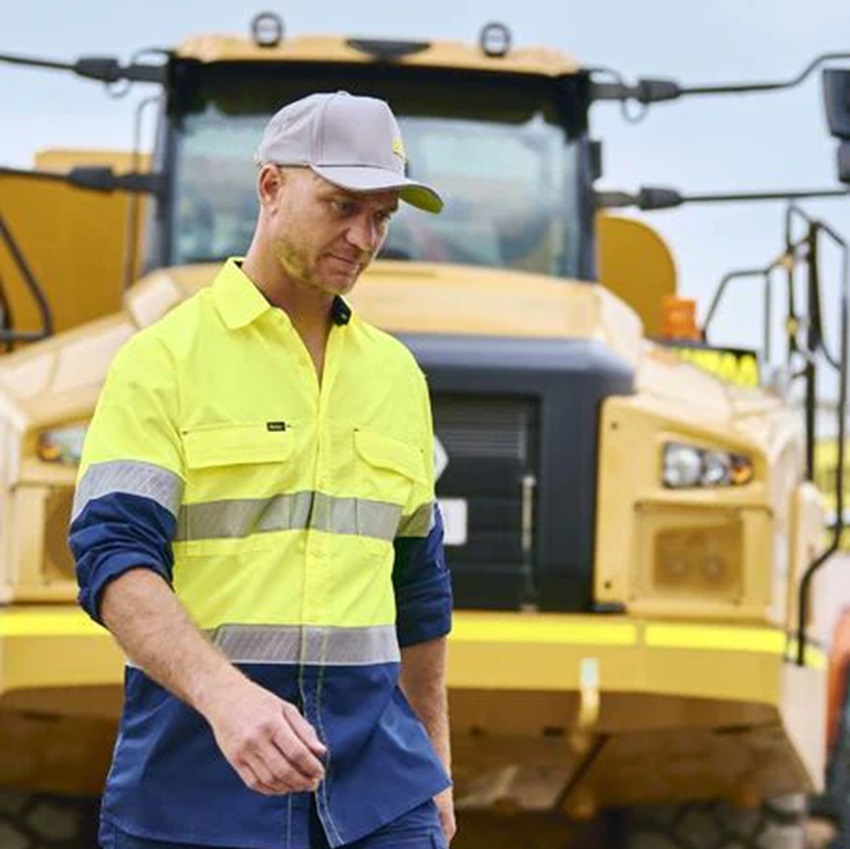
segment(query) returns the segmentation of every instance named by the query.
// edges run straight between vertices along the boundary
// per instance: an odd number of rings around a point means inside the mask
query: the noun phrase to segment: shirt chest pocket
[[[185,503],[263,498],[286,489],[293,476],[294,437],[290,429],[269,429],[267,423],[215,425],[183,432],[183,445],[186,464],[186,488],[184,499]]]
[[[373,500],[393,503],[403,507],[409,501],[414,485],[425,483],[425,470],[422,451],[417,447],[376,431],[358,429],[354,433],[354,443],[359,483],[358,489],[364,497]]]

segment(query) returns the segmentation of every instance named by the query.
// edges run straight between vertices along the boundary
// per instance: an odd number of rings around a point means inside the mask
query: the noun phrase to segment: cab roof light
[[[505,56],[510,52],[512,45],[512,34],[509,28],[504,24],[500,22],[489,22],[481,30],[479,37],[479,43],[483,53],[489,57],[494,58],[500,58]]]
[[[251,22],[251,34],[254,41],[259,47],[270,48],[277,47],[284,38],[284,26],[282,18],[274,12],[264,11],[255,15]]]

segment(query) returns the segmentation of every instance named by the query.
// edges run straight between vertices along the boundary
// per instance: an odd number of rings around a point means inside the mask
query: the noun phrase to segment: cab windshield
[[[446,202],[442,215],[434,216],[401,204],[381,254],[382,258],[516,269],[558,276],[579,276],[583,225],[580,213],[579,128],[569,126],[564,82],[545,79],[452,78],[443,74],[387,75],[361,69],[341,68],[334,73],[259,75],[255,69],[223,70],[214,66],[194,70],[170,107],[174,138],[174,185],[171,210],[170,263],[177,264],[219,260],[246,252],[257,215],[255,151],[268,118],[282,105],[314,91],[343,90],[386,98],[398,117],[407,154],[409,176],[435,186]]]

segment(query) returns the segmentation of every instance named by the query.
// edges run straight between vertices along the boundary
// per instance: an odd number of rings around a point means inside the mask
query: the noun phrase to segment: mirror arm
[[[685,195],[674,189],[662,187],[642,187],[636,194],[623,191],[598,191],[594,193],[596,209],[610,209],[634,207],[647,211],[675,208],[684,204],[732,202],[787,201],[796,199],[849,197],[850,188],[798,190],[791,190],[771,192],[754,192],[699,194]]]
[[[108,193],[115,191],[122,191],[138,194],[150,194],[160,197],[164,195],[166,190],[166,182],[165,175],[161,173],[132,172],[124,174],[115,174],[110,167],[93,167],[86,166],[71,168],[67,173],[42,171],[7,167],[0,167],[0,176],[13,176],[36,180],[62,182],[77,188]]]

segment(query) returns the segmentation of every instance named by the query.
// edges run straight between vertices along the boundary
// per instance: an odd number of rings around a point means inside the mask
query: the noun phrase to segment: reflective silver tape
[[[72,522],[80,514],[89,502],[107,495],[118,493],[135,495],[151,499],[176,517],[178,513],[183,493],[184,483],[177,474],[152,464],[138,461],[111,461],[91,465],[86,471],[76,488],[72,512]]]
[[[297,663],[318,665],[351,666],[400,662],[400,653],[394,625],[345,628],[337,627],[250,625],[222,625],[211,636],[212,641],[221,648],[230,660],[236,663],[265,663],[276,664]]]
[[[430,532],[433,528],[435,523],[435,515],[434,517],[435,505],[432,501],[422,505],[412,514],[408,516],[403,516],[398,527],[397,536],[402,537],[418,537],[422,538],[427,537]]]
[[[398,505],[365,499],[341,498],[313,492],[299,492],[262,499],[225,500],[185,505],[180,508],[175,541],[248,537],[252,534],[276,531],[313,529],[339,534],[349,534],[393,541],[402,511]]]
[[[398,505],[364,499],[351,499],[355,510],[357,534],[391,542],[395,538],[402,513],[402,508]],[[341,533],[333,526],[330,530]]]

